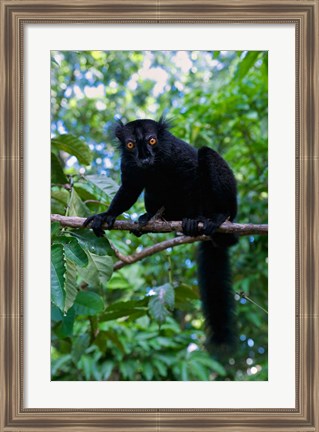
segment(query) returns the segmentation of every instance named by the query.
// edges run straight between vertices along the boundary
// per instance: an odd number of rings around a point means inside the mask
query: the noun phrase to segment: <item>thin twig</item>
[[[241,293],[237,293],[240,297],[245,299],[256,306],[257,307],[261,309],[262,311],[268,315],[268,311],[254,301],[243,292],[239,292]]]
[[[206,236],[191,237],[189,236],[179,236],[174,238],[160,242],[144,249],[129,256],[125,256],[125,260],[122,259],[114,264],[114,271],[120,269],[129,264],[131,264],[141,260],[146,257],[150,256],[156,253],[164,250],[170,248],[183,244],[193,243],[199,241],[206,241],[211,239]]]
[[[115,247],[113,243],[109,241],[109,243],[117,258],[121,261],[125,263],[130,264],[131,262],[131,257],[129,256],[124,255]]]

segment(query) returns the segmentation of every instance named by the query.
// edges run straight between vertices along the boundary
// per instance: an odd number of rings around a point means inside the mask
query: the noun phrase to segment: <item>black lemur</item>
[[[211,241],[204,241],[200,243],[198,255],[198,278],[209,343],[220,345],[231,345],[233,341],[233,320],[234,298],[231,285],[228,247],[236,243],[235,235],[216,233],[216,229],[227,219],[231,221],[235,218],[237,210],[237,200],[236,183],[233,173],[222,157],[215,151],[207,147],[196,149],[169,132],[169,123],[162,118],[157,122],[149,119],[132,121],[125,125],[120,121],[115,130],[115,134],[120,143],[121,157],[121,177],[122,183],[107,211],[90,217],[85,221],[84,226],[90,224],[96,236],[103,236],[104,232],[102,226],[105,222],[110,229],[118,216],[132,207],[144,189],[144,196],[146,213],[139,218],[139,225],[145,225],[160,209],[164,209],[163,218],[169,221],[182,220],[183,233],[192,236],[205,234],[211,237]],[[202,222],[202,228],[199,232],[198,223]]]

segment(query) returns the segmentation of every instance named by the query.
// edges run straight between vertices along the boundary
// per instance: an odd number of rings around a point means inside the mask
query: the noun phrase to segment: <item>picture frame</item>
[[[1,134],[0,147],[1,245],[0,261],[1,267],[1,312],[0,345],[1,358],[0,371],[1,394],[0,411],[0,431],[52,430],[111,431],[115,430],[180,431],[187,429],[194,431],[206,430],[252,430],[319,431],[318,338],[319,295],[318,286],[318,222],[319,138],[318,126],[319,26],[318,14],[319,4],[317,0],[244,0],[240,1],[204,0],[196,4],[190,0],[135,1],[123,0],[97,0],[93,3],[81,0],[72,4],[58,0],[1,0],[1,41],[0,92]],[[132,23],[156,25],[162,23],[177,26],[182,23],[194,23],[198,24],[221,23],[294,24],[296,32],[296,257],[296,404],[294,409],[176,409],[172,408],[144,409],[53,409],[24,408],[23,399],[24,390],[23,349],[24,315],[23,306],[24,268],[23,253],[24,223],[23,214],[24,178],[23,127],[24,123],[23,90],[23,54],[24,28],[27,23],[41,24],[48,23],[103,23],[124,24]]]

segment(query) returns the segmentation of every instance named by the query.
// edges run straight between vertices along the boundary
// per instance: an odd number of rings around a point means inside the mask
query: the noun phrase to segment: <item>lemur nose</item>
[[[139,158],[142,159],[146,159],[150,157],[151,155],[148,149],[143,147],[140,147],[139,150],[138,155],[139,153]]]

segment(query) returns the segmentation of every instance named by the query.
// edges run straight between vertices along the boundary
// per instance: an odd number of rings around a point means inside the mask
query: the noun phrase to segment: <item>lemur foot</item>
[[[148,222],[152,219],[153,215],[147,212],[147,213],[144,214],[139,217],[138,221],[138,225],[141,227],[145,226]]]
[[[218,217],[211,219],[203,217],[199,217],[195,219],[190,219],[186,218],[182,220],[182,229],[184,234],[191,236],[205,235],[209,236],[213,236],[216,231],[222,223],[226,220],[226,216],[222,215],[218,215]],[[198,225],[200,222],[202,225],[200,228]]]
[[[141,215],[138,220],[137,228],[130,231],[130,233],[131,233],[137,237],[141,237],[141,236],[146,233],[142,232],[140,228],[144,227],[150,220],[151,218],[152,220],[153,215],[149,213],[144,213],[146,214]]]
[[[218,228],[219,228],[220,224],[212,221],[208,219],[207,219],[203,221],[203,227],[202,232],[204,235],[211,236],[215,233]]]
[[[116,217],[109,215],[105,213],[101,213],[99,214],[93,215],[89,217],[84,221],[83,226],[85,227],[89,225],[90,223],[90,226],[97,237],[103,237],[104,235],[104,229],[102,228],[105,223],[107,224],[107,228],[105,229],[110,229],[113,227]]]
[[[214,235],[216,231],[225,221],[229,219],[229,215],[226,213],[216,213],[210,218],[203,218],[202,220],[203,224],[203,228],[202,233],[205,235],[210,236]]]
[[[182,230],[185,235],[192,236],[194,237],[200,235],[200,230],[198,227],[198,223],[202,221],[198,219],[194,219],[184,218],[182,221]]]

